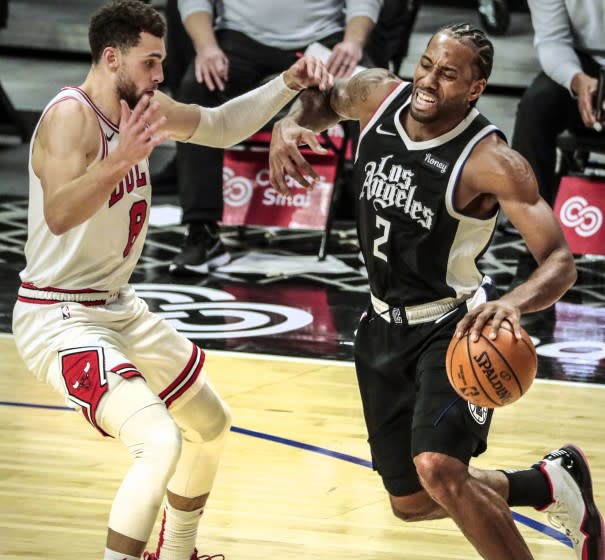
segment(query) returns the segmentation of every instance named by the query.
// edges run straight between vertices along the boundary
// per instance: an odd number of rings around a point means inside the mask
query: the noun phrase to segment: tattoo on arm
[[[331,127],[342,120],[359,120],[367,113],[372,113],[375,109],[374,105],[383,99],[385,86],[388,82],[399,82],[400,80],[396,75],[384,69],[375,68],[364,71],[347,80],[338,80],[329,92],[321,92],[315,88],[306,89],[298,96],[289,112],[288,117],[293,119],[297,123],[302,126],[318,132]]]
[[[344,87],[338,87],[342,84],[336,84],[332,90],[331,104],[335,112],[345,119],[360,120],[363,114],[374,109],[374,101],[375,94],[379,94],[380,99],[382,99],[381,91],[384,87],[386,82],[395,81],[399,81],[399,78],[389,71],[384,69],[377,68],[367,70],[357,74],[344,84]]]

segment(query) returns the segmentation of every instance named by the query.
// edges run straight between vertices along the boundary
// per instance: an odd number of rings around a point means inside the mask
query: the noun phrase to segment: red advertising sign
[[[605,180],[585,177],[564,176],[561,181],[554,208],[554,212],[561,226],[566,239],[571,249],[574,254],[586,254],[605,255],[605,227],[603,223],[603,215],[605,211]]]
[[[269,182],[268,153],[266,149],[244,147],[240,149],[225,150],[223,174],[224,209],[222,223],[228,225],[248,225],[306,229],[324,229],[328,215],[333,191],[337,159],[336,154],[320,155],[309,152],[303,154],[321,178],[310,192],[300,186],[296,181],[289,179],[289,183],[293,196],[288,199],[272,187]]]

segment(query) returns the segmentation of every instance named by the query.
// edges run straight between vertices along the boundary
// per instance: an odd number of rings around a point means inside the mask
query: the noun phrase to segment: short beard
[[[435,113],[428,115],[416,112],[413,106],[412,107],[410,103],[410,108],[409,112],[411,117],[418,122],[425,123],[431,123],[436,121],[440,119],[442,115]]]
[[[119,99],[124,99],[131,110],[133,110],[142,96],[143,95],[138,94],[136,88],[135,84],[131,81],[127,79],[120,73],[117,83],[116,87],[117,93]]]

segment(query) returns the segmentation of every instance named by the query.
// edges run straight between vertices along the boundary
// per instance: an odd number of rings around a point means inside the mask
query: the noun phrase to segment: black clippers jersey
[[[497,212],[489,219],[478,219],[457,212],[453,202],[454,194],[463,166],[477,143],[491,133],[503,134],[474,108],[462,122],[452,130],[437,138],[416,143],[407,136],[400,119],[403,110],[411,101],[412,83],[401,83],[386,99],[361,133],[356,159],[354,179],[359,240],[366,266],[371,290],[376,297],[392,306],[418,305],[446,298],[467,298],[479,288],[483,278],[476,262],[489,244],[496,224]]]

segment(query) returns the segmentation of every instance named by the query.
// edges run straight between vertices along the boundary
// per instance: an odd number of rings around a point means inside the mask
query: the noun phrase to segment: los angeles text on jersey
[[[364,198],[383,208],[394,206],[402,210],[407,216],[427,230],[431,229],[434,214],[433,210],[414,198],[417,186],[412,184],[414,173],[409,169],[405,169],[400,165],[389,161],[395,156],[391,154],[381,158],[379,162],[370,161],[364,166],[365,176],[359,198]]]

